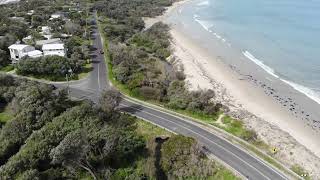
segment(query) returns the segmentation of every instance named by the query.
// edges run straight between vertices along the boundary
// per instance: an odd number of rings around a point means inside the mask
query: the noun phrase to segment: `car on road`
[[[100,50],[100,54],[104,54],[104,51],[102,50]]]

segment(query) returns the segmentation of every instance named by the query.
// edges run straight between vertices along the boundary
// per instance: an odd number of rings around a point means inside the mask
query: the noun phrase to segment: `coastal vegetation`
[[[209,90],[189,91],[185,82],[185,76],[182,68],[175,66],[171,63],[173,59],[170,44],[171,39],[168,25],[161,23],[156,23],[147,29],[141,27],[141,21],[143,17],[153,17],[161,14],[168,4],[162,5],[155,3],[159,13],[160,14],[148,13],[139,4],[134,7],[139,11],[128,11],[133,3],[125,0],[120,2],[109,1],[105,2],[99,1],[94,4],[98,10],[99,20],[99,27],[104,36],[105,54],[108,66],[108,76],[113,85],[126,95],[164,107],[178,113],[215,126],[247,142],[239,141],[237,138],[235,141],[256,154],[263,159],[289,174],[293,174],[290,171],[274,159],[270,146],[258,138],[256,132],[246,127],[243,122],[228,115],[229,109],[217,100],[214,91]],[[137,19],[133,22],[138,22],[139,26],[133,26],[128,22],[133,19]],[[120,16],[120,14],[126,14],[126,16]],[[138,12],[143,12],[143,16]]]
[[[131,179],[177,178],[223,179],[237,179],[233,174],[218,164],[207,158],[201,147],[194,139],[173,134],[148,123],[137,119],[127,114],[121,113],[116,109],[120,100],[120,94],[114,90],[104,91],[98,105],[94,105],[89,101],[72,101],[66,97],[66,90],[57,90],[52,86],[2,75],[0,75],[0,103],[12,112],[10,120],[4,123],[0,130],[0,173],[1,179]]]
[[[251,130],[246,129],[241,121],[233,119],[230,117],[223,117],[230,121],[221,126],[216,122],[223,113],[228,111],[227,107],[215,100],[215,93],[211,90],[204,90],[192,91],[188,90],[185,80],[183,69],[176,67],[170,63],[171,54],[169,26],[160,22],[153,25],[149,29],[144,29],[142,17],[153,17],[161,14],[168,5],[174,1],[164,1],[160,4],[159,1],[153,1],[149,9],[157,9],[151,12],[145,9],[145,5],[139,4],[145,1],[133,2],[124,0],[120,2],[116,1],[97,1],[94,6],[98,11],[101,26],[100,27],[107,40],[105,45],[107,49],[106,59],[108,60],[109,76],[115,86],[128,95],[146,101],[152,102],[188,116],[196,118],[217,126],[247,141],[252,142],[259,141],[255,132]],[[136,11],[128,11],[128,9],[135,7]],[[125,16],[120,15],[125,14]]]

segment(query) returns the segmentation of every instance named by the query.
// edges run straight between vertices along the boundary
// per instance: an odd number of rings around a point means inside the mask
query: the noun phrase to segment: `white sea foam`
[[[209,32],[210,30],[209,29],[213,27],[213,24],[211,22],[197,19],[198,18],[194,18],[196,22],[198,22],[205,30]]]
[[[208,0],[204,1],[203,1],[197,4],[197,6],[206,6],[210,5],[210,4]]]
[[[294,83],[290,81],[283,79],[281,79],[282,81],[286,83],[292,87],[296,90],[305,95],[319,104],[320,104],[320,94],[313,90],[309,88],[299,84]]]
[[[221,40],[224,43],[226,43],[227,40],[223,38],[221,37],[223,36],[221,36],[212,30],[210,29],[214,26],[213,25],[210,21],[201,20],[197,19],[199,18],[199,15],[195,14],[194,13],[193,19],[194,17],[194,20],[198,23],[207,31],[213,34],[216,38]]]
[[[275,74],[274,70],[268,66],[266,65],[261,61],[252,55],[250,52],[246,51],[244,52],[242,52],[244,56],[251,60],[252,61],[263,69],[271,75],[277,78],[279,78],[279,76]]]
[[[250,52],[246,51],[242,53],[245,56],[256,64],[262,68],[267,72],[273,76],[280,79],[282,81],[289,85],[296,90],[301,93],[305,95],[319,104],[320,104],[320,94],[317,92],[309,88],[299,84],[280,78],[278,77],[280,76],[276,75],[273,69],[266,65],[261,61],[253,56]]]

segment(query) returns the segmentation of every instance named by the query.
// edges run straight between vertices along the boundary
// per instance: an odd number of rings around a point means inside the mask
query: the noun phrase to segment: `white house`
[[[10,55],[11,57],[12,63],[16,63],[22,58],[26,56],[33,58],[41,57],[42,56],[42,52],[38,50],[34,50],[36,49],[32,46],[23,44],[14,44],[8,47],[10,51]]]
[[[66,54],[66,51],[64,47],[64,44],[44,44],[42,47],[42,49],[44,56],[53,55],[63,56],[63,58]]]
[[[37,58],[43,56],[43,53],[42,52],[38,50],[36,50],[28,52],[26,56],[27,56],[31,58]]]
[[[41,46],[43,46],[45,44],[58,44],[62,43],[61,39],[59,38],[52,38],[54,39],[42,40],[36,41],[36,45]]]

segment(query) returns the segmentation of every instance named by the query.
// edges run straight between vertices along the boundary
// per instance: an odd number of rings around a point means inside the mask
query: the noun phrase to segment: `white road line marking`
[[[235,157],[246,164],[250,167],[255,170],[261,175],[267,179],[270,180],[272,180],[266,176],[261,172],[253,166],[248,163],[242,159],[232,152],[222,146],[218,144],[206,137],[186,127],[178,124],[174,122],[161,117],[150,113],[133,107],[125,106],[127,105],[123,105],[119,104],[122,106],[143,112],[152,116],[156,117],[160,119],[162,119],[168,122],[170,122],[177,125],[178,126],[180,126],[190,131],[195,134],[196,134],[209,141],[216,145],[222,149],[228,152]]]

